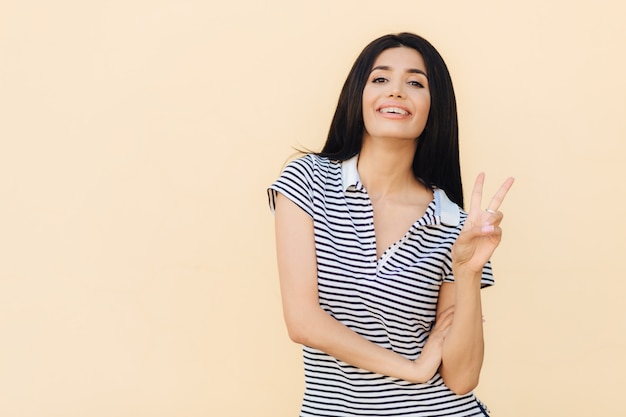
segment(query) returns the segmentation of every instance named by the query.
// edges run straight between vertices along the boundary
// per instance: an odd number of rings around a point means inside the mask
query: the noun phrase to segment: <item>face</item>
[[[362,104],[365,129],[364,141],[374,138],[409,140],[415,140],[423,131],[428,117],[430,106],[430,95],[425,63],[421,54],[412,48],[404,47],[397,47],[385,50],[376,59],[363,92]]]

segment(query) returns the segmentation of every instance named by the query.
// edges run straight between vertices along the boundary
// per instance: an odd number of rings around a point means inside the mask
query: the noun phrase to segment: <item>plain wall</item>
[[[614,1],[395,1],[247,1],[166,0],[56,1],[0,0],[0,415],[10,417],[193,416],[297,416],[303,386],[299,347],[290,342],[283,326],[274,251],[273,222],[264,192],[296,147],[320,149],[343,81],[355,57],[370,40],[389,32],[412,31],[427,37],[440,51],[450,67],[458,98],[464,179],[467,193],[477,172],[485,170],[490,193],[509,174],[518,179],[503,206],[505,237],[493,260],[497,285],[484,292],[487,351],[478,394],[499,417],[626,415],[621,393],[626,365],[626,331],[624,254],[624,191],[626,139],[625,3]]]

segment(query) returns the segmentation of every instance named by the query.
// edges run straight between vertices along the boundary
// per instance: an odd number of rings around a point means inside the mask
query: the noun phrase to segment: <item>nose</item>
[[[388,96],[391,97],[404,98],[403,85],[401,82],[391,82],[393,83],[389,83],[389,89]]]

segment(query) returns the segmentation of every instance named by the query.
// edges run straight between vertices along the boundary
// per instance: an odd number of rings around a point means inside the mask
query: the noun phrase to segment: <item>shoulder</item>
[[[328,169],[332,165],[332,161],[326,157],[321,156],[314,154],[305,154],[287,163],[285,170],[294,169],[299,169],[303,170],[312,171],[323,169]]]
[[[275,200],[277,193],[281,193],[297,204],[302,208],[312,217],[313,211],[314,201],[325,188],[330,176],[329,171],[333,170],[333,162],[327,158],[312,154],[307,154],[288,162],[280,176],[268,189],[270,206],[272,210],[275,208]]]
[[[341,162],[330,159],[326,157],[313,154],[306,154],[291,161],[287,164],[283,172],[282,176],[297,176],[310,183],[314,183],[325,182],[325,179],[329,177],[333,177],[339,174],[341,170]]]
[[[276,191],[280,191],[293,190],[300,194],[305,194],[312,196],[313,190],[329,176],[328,173],[332,168],[333,163],[327,158],[312,154],[306,154],[292,160],[286,164],[279,177],[270,187]]]

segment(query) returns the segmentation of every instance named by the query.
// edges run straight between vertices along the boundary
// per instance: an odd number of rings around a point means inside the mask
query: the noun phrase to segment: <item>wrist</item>
[[[424,383],[431,379],[435,374],[441,362],[441,358],[434,355],[434,353],[429,355],[428,351],[423,351],[421,355],[417,359],[410,361],[409,375],[408,381],[414,383]]]
[[[429,378],[427,378],[425,370],[423,366],[423,362],[420,357],[410,362],[409,377],[407,381],[418,384],[427,382]]]
[[[459,283],[462,281],[469,281],[473,282],[476,281],[480,282],[482,278],[482,267],[480,270],[476,270],[466,265],[453,262],[452,265],[452,272],[455,279],[455,283]]]

